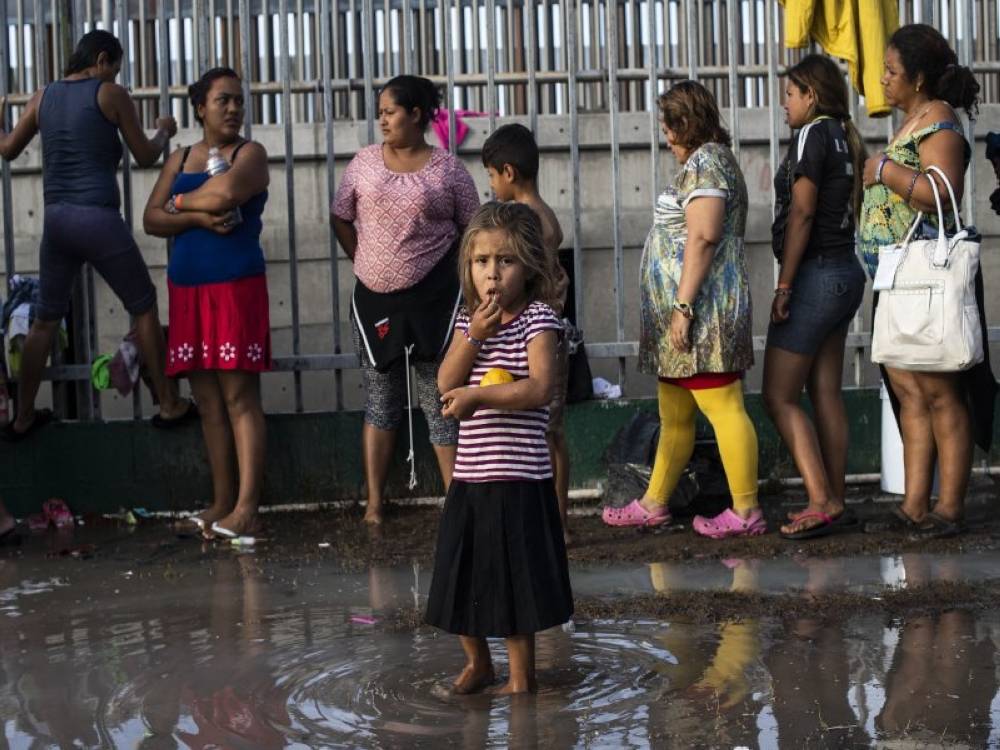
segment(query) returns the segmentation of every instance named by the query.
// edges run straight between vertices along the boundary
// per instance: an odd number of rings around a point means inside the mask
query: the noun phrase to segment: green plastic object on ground
[[[94,360],[91,370],[91,379],[94,388],[98,390],[108,390],[111,386],[111,382],[109,366],[112,359],[112,355],[101,355]]]

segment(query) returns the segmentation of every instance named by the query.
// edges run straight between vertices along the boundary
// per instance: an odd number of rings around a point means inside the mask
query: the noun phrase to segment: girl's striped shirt
[[[479,409],[469,418],[461,421],[454,478],[466,482],[541,480],[552,477],[552,472],[546,434],[549,410],[547,406],[526,410]],[[477,387],[485,372],[492,368],[501,368],[510,372],[516,380],[528,377],[528,342],[540,333],[551,330],[561,334],[562,325],[550,307],[540,302],[532,302],[515,318],[498,329],[497,333],[481,345],[466,384]],[[469,328],[469,314],[464,306],[457,316],[455,329],[463,334]]]

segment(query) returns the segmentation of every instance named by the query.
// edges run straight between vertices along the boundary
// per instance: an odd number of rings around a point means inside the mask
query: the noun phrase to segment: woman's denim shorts
[[[805,259],[798,269],[793,285],[788,320],[780,324],[771,323],[768,328],[767,347],[775,347],[791,352],[806,355],[814,355],[823,343],[834,333],[845,334],[863,299],[866,276],[857,257],[853,253],[833,256],[821,256]]]

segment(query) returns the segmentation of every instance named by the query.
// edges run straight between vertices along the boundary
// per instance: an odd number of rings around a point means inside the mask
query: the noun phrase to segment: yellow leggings
[[[660,422],[660,434],[652,474],[646,494],[647,498],[660,505],[667,503],[692,455],[695,441],[695,408],[699,409],[708,419],[714,430],[735,510],[744,512],[757,506],[758,443],[754,427],[745,410],[741,381],[737,380],[729,385],[716,388],[691,390],[660,382],[658,386],[658,399]]]

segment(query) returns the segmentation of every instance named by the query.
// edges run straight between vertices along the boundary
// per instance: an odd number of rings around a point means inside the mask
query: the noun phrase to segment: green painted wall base
[[[201,507],[210,499],[211,485],[199,426],[192,425],[170,431],[159,431],[142,422],[119,421],[102,423],[62,423],[46,427],[29,440],[16,444],[0,444],[0,496],[16,516],[37,512],[43,499],[62,496],[76,512],[108,512],[123,507],[144,507],[151,510],[179,510]],[[364,485],[360,440],[362,414],[356,412],[269,415],[265,503],[274,504],[362,498]],[[639,410],[656,411],[655,399],[578,403],[567,408],[567,433],[571,455],[573,487],[594,487],[606,477],[601,457],[616,432]],[[849,473],[879,472],[880,402],[876,388],[844,391],[850,425]],[[421,414],[414,417],[418,485],[414,491],[407,490],[406,431],[401,431],[388,491],[390,496],[427,496],[441,493],[440,480]],[[793,477],[796,471],[763,408],[759,394],[747,395],[747,409],[757,428],[760,447],[760,473],[762,477]],[[711,434],[707,424],[700,423],[699,434]]]

